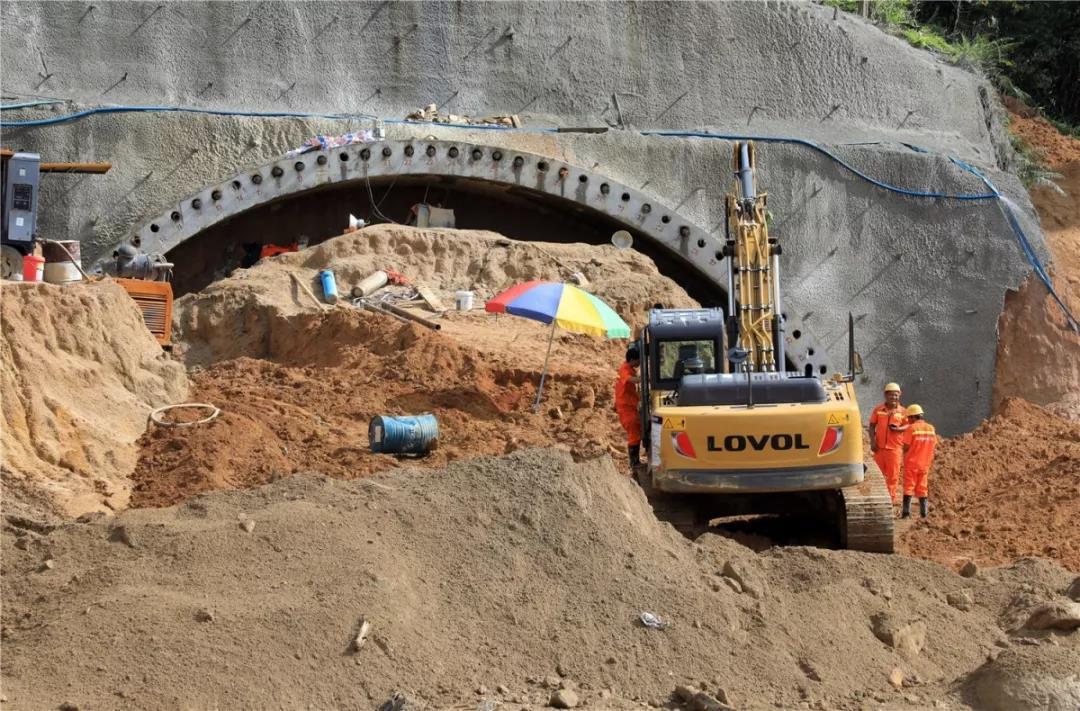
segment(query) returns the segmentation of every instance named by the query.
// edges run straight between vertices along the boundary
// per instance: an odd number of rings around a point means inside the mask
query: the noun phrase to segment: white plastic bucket
[[[69,260],[64,262],[49,262],[45,264],[43,273],[45,282],[49,283],[60,284],[74,282],[82,280],[82,276],[75,264]]]
[[[471,291],[463,290],[455,291],[455,298],[457,310],[462,311],[467,311],[473,309],[474,297],[474,293]]]

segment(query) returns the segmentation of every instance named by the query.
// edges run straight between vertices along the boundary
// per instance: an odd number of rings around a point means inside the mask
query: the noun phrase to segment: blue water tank
[[[416,416],[377,416],[369,423],[369,442],[371,451],[377,453],[400,454],[425,454],[437,447],[439,433],[437,420],[433,414],[427,413]]]

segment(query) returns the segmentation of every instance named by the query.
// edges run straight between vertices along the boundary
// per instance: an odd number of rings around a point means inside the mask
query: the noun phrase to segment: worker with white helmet
[[[905,411],[900,403],[901,391],[900,386],[893,381],[884,386],[884,402],[875,407],[870,417],[868,428],[871,448],[876,462],[884,477],[892,500],[896,502],[903,456],[902,441],[906,419]]]

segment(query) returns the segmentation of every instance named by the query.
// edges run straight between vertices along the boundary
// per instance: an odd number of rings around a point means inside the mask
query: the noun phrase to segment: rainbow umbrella
[[[614,310],[597,297],[569,284],[540,281],[530,281],[512,287],[486,302],[484,310],[494,313],[504,313],[552,324],[547,353],[535,402],[534,409],[539,407],[556,327],[561,327],[568,331],[610,338],[630,338],[630,327]]]

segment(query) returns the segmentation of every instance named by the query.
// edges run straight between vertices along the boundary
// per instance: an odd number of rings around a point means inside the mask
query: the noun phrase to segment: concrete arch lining
[[[727,292],[727,268],[721,252],[723,243],[661,202],[617,181],[556,158],[493,146],[447,140],[390,140],[367,144],[358,144],[279,159],[232,176],[191,195],[139,227],[130,240],[146,251],[163,253],[223,221],[276,200],[291,197],[323,186],[404,176],[447,176],[515,186],[594,210],[638,233],[642,234],[715,284],[719,292]],[[798,318],[788,313],[786,321],[786,347],[789,360],[800,372],[808,367],[821,375],[836,369]],[[678,274],[668,274],[678,282]]]

